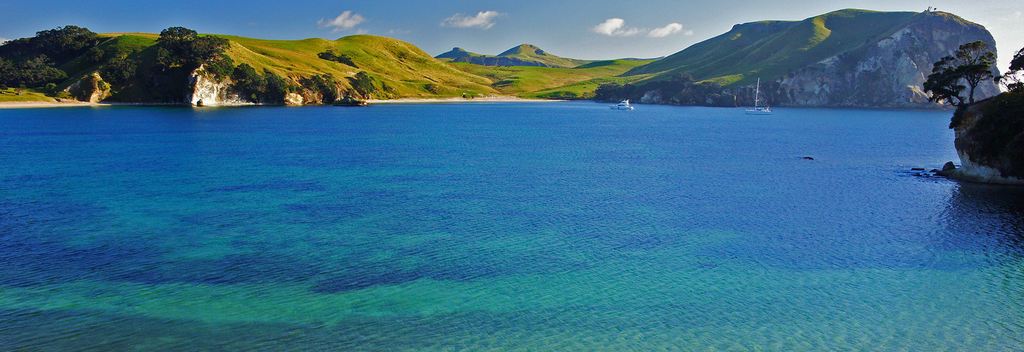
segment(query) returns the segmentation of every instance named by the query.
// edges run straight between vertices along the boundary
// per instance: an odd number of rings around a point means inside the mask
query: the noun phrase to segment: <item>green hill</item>
[[[713,81],[723,86],[752,84],[757,78],[776,78],[841,53],[855,54],[872,45],[915,19],[928,14],[909,12],[879,12],[863,10],[846,9],[798,21],[763,21],[736,25],[728,32],[689,47],[665,58],[629,71],[624,75],[656,74],[651,80],[665,80],[678,73],[688,74],[698,81]]]
[[[457,47],[448,52],[435,56],[435,58],[450,62],[457,62],[468,63],[485,66],[529,66],[563,68],[571,68],[592,62],[589,60],[583,60],[564,58],[547,53],[535,46],[530,44],[523,44],[509,49],[496,56],[476,54]]]

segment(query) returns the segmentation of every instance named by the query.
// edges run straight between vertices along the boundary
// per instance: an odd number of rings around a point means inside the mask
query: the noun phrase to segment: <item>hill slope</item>
[[[391,94],[376,98],[444,96],[455,96],[464,92],[495,93],[488,80],[455,69],[431,56],[412,44],[391,38],[367,35],[354,35],[331,41],[317,38],[293,41],[267,40],[228,36],[221,36],[232,41],[231,49],[226,53],[238,63],[246,63],[257,69],[267,69],[283,76],[292,77],[331,74],[337,78],[352,77],[360,71],[365,71],[391,89]],[[346,55],[350,58],[354,66],[322,59],[318,55],[327,50]],[[346,82],[343,87],[351,89],[351,84]]]

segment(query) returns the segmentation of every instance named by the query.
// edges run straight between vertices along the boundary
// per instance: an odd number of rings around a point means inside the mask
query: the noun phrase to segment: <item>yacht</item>
[[[759,78],[757,84],[755,91],[755,98],[754,107],[746,110],[746,115],[769,115],[772,113],[770,107],[766,106],[758,106],[759,98]]]
[[[629,100],[623,100],[623,101],[616,105],[611,105],[610,107],[611,109],[624,110],[633,110],[634,108],[629,104]]]

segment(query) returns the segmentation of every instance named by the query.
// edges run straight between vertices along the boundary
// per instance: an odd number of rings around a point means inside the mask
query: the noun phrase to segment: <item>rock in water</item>
[[[954,129],[956,134],[954,143],[960,159],[962,167],[952,172],[952,176],[971,181],[989,183],[1012,184],[1024,184],[1024,93],[1004,93],[993,98],[984,100],[970,106],[964,111],[956,113],[950,127]]]

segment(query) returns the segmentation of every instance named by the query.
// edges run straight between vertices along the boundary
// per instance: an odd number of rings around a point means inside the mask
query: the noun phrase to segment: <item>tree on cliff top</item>
[[[1018,50],[1012,59],[1008,71],[998,78],[1011,93],[1024,93],[1024,83],[1019,75],[1024,73],[1024,47],[1023,49]]]
[[[171,27],[162,31],[158,40],[158,62],[165,67],[181,66],[190,71],[195,69],[204,64],[215,64],[221,67],[220,62],[226,60],[225,50],[230,46],[230,42],[226,39],[214,36],[206,36],[200,37],[196,31],[182,27]],[[226,66],[232,66],[229,61]],[[228,76],[231,72],[226,72]]]
[[[928,77],[923,86],[925,91],[933,93],[929,101],[943,101],[962,109],[969,105],[974,103],[974,93],[976,88],[981,81],[995,78],[991,71],[991,67],[995,61],[995,54],[987,49],[991,46],[982,40],[960,45],[953,56],[944,57],[934,64],[932,73]],[[965,88],[969,88],[968,96],[965,100],[961,95]],[[965,82],[967,87],[960,83]]]

